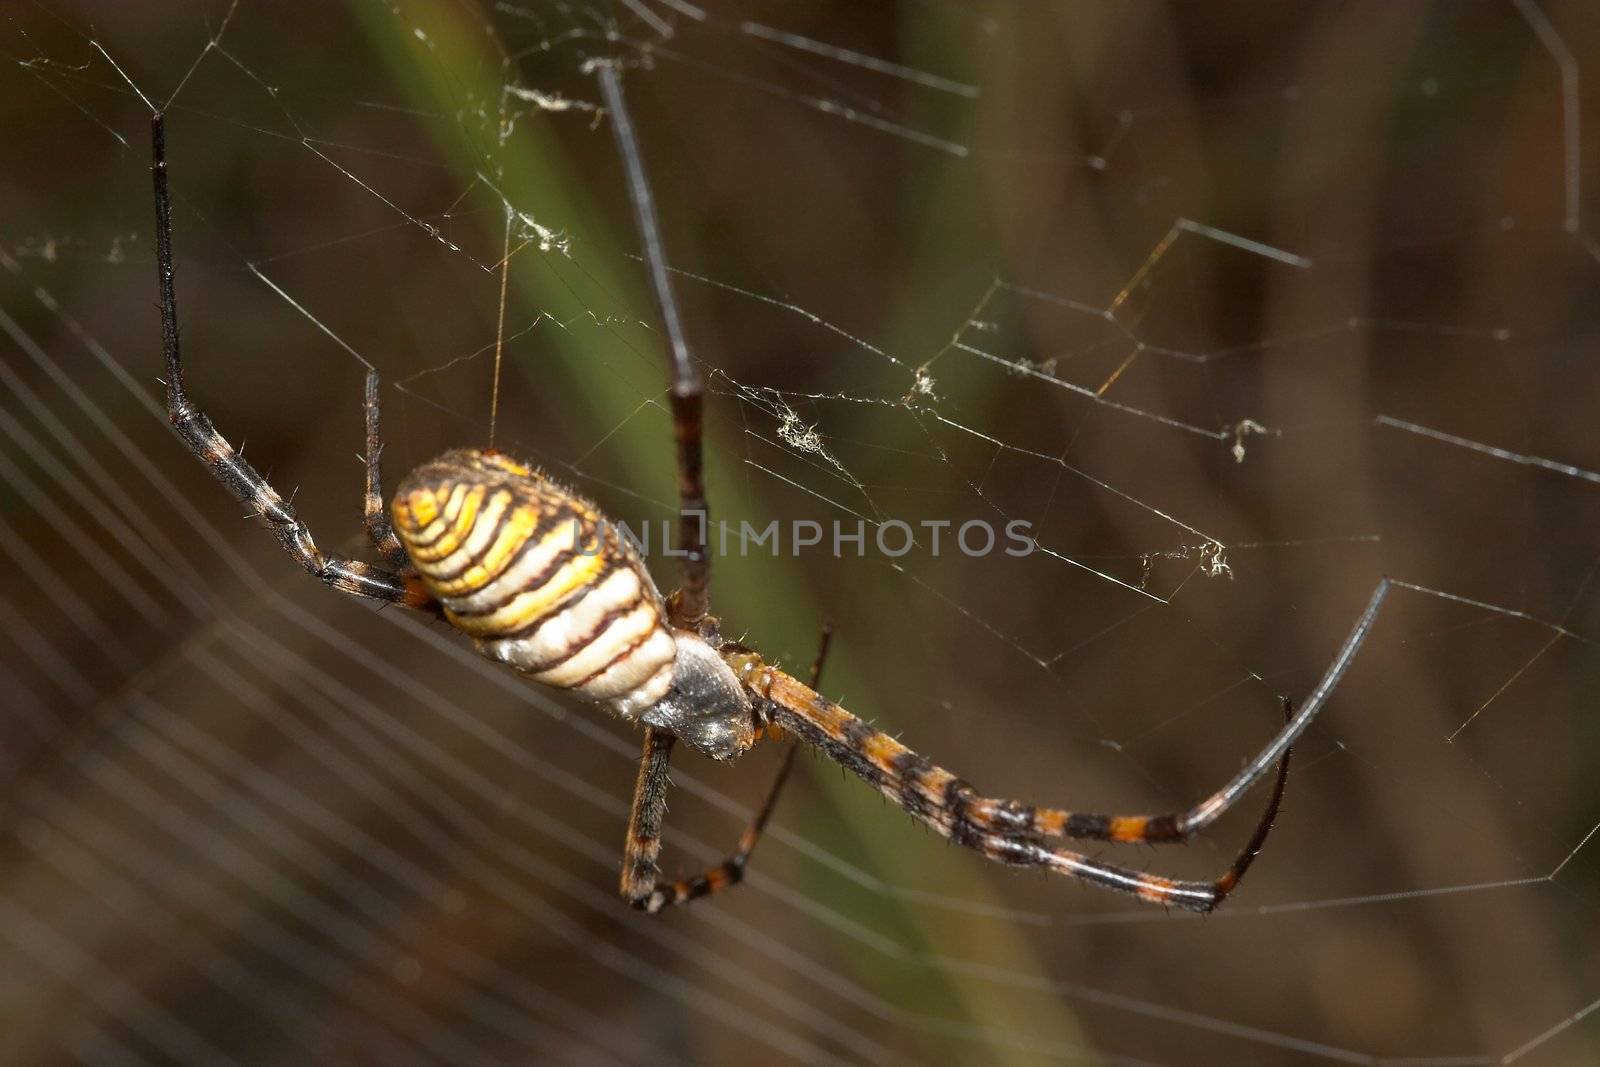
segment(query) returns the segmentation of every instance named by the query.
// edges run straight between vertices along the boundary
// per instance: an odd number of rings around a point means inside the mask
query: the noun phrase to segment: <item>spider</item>
[[[1270,832],[1286,783],[1290,747],[1324,705],[1373,624],[1388,583],[1382,581],[1321,680],[1276,736],[1227,784],[1188,811],[1157,815],[1110,815],[1053,809],[988,797],[816,692],[828,631],[808,685],[766,661],[753,649],[725,639],[708,603],[709,555],[703,539],[707,500],[702,478],[702,385],[684,338],[668,275],[654,205],[616,67],[597,63],[598,80],[622,161],[648,273],[672,354],[671,391],[680,501],[681,585],[663,597],[636,551],[593,504],[493,448],[452,450],[412,471],[398,486],[387,513],[383,504],[378,376],[370,370],[365,383],[365,529],[383,562],[371,563],[322,552],[289,502],[230,446],[186,392],[179,342],[163,113],[151,119],[156,246],[169,421],[185,445],[231,493],[264,520],[289,556],[338,592],[427,611],[470,636],[481,654],[643,727],[643,747],[625,843],[619,892],[634,907],[653,913],[738,884],[789,773],[798,747],[793,743],[757,812],[726,861],[689,880],[665,881],[658,866],[670,755],[677,741],[714,760],[733,760],[764,738],[787,737],[809,745],[862,779],[941,836],[1007,865],[1040,868],[1169,907],[1209,913],[1237,886]],[[1186,841],[1231,807],[1277,763],[1279,769],[1267,807],[1228,870],[1211,881],[1171,879],[1121,866],[1061,846],[1060,840],[1165,843]]]

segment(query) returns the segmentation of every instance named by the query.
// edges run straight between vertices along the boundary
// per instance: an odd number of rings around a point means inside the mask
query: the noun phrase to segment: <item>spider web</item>
[[[827,1063],[1588,1063],[1600,1049],[1596,755],[1599,378],[1591,355],[1599,264],[1582,150],[1599,29],[1577,6],[1243,5],[1203,13],[1081,4],[423,3],[26,6],[7,16],[0,244],[0,520],[4,802],[0,945],[9,1046],[21,1062],[700,1063],[762,1058]],[[925,833],[823,760],[805,759],[740,890],[650,921],[614,894],[637,735],[489,665],[443,628],[331,595],[297,571],[170,437],[160,405],[145,98],[169,108],[181,321],[196,399],[299,508],[325,547],[359,552],[360,386],[368,365],[383,375],[388,475],[488,434],[497,336],[503,339],[496,443],[541,464],[635,527],[658,530],[676,509],[664,357],[591,61],[622,60],[691,342],[706,377],[713,520],[862,530],[866,546],[718,554],[712,600],[728,626],[778,661],[805,664],[826,619],[839,628],[823,689],[991,793],[1096,810],[1167,811],[1205,796],[1254,754],[1278,725],[1279,698],[1305,695],[1381,577],[1394,589],[1353,670],[1296,752],[1285,811],[1240,892],[1205,921],[986,863]],[[721,858],[777,766],[764,748],[731,769],[680,759],[667,838],[668,869]],[[1265,797],[1256,796],[1187,848],[1106,853],[1165,874],[1208,878],[1225,867]],[[1035,551],[967,556],[951,532],[970,521],[1026,523]],[[904,556],[873,551],[875,533],[901,521],[917,534]]]

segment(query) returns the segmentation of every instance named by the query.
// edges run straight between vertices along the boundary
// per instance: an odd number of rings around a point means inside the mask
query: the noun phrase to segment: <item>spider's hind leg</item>
[[[380,434],[380,410],[379,379],[376,369],[368,368],[364,393],[366,437],[364,460],[365,472],[365,486],[363,506],[365,527],[369,538],[391,568],[403,572],[410,566],[410,561],[395,532],[384,506],[381,470],[383,446]]]
[[[194,402],[185,388],[177,318],[172,245],[171,206],[165,151],[164,115],[157,113],[152,119],[152,170],[156,216],[156,246],[166,379],[166,400],[169,422],[185,445],[234,496],[265,520],[285,551],[313,576],[340,592],[383,601],[425,606],[428,599],[393,571],[360,561],[326,554],[317,547],[307,526],[301,521],[291,504],[228,443]]]

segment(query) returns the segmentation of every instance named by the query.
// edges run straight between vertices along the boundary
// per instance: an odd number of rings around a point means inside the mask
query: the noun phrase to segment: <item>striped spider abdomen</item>
[[[699,898],[738,882],[792,763],[793,749],[733,854],[693,880],[665,882],[657,865],[671,751],[678,741],[713,759],[729,760],[749,749],[766,728],[805,742],[864,780],[941,835],[1004,864],[1038,867],[1154,902],[1209,913],[1237,886],[1270,832],[1286,783],[1290,748],[1329,698],[1371,630],[1391,583],[1383,578],[1330,665],[1297,712],[1284,699],[1285,726],[1242,770],[1193,808],[1159,815],[1103,815],[990,798],[816,693],[822,652],[806,685],[739,644],[724,641],[707,605],[710,559],[704,543],[705,495],[702,479],[702,381],[681,332],[654,211],[614,62],[596,61],[600,86],[626,168],[647,264],[674,358],[671,404],[677,449],[682,584],[668,607],[634,547],[591,503],[494,450],[451,450],[405,478],[384,517],[377,371],[369,365],[366,382],[365,525],[382,564],[321,551],[291,504],[230,446],[186,392],[179,339],[163,115],[152,115],[152,168],[156,213],[156,247],[169,420],[186,447],[235,497],[266,521],[288,556],[332,590],[437,612],[473,639],[481,654],[647,727],[629,824],[621,887],[625,899],[648,912]],[[1227,870],[1210,881],[1169,879],[1061,847],[1057,839],[1162,843],[1186,841],[1228,810],[1277,764],[1274,790],[1252,836]]]
[[[447,621],[472,637],[484,656],[509,665],[539,681],[633,718],[666,696],[673,682],[677,646],[660,593],[634,548],[593,505],[502,454],[478,450],[453,450],[416,469],[401,483],[391,505],[394,529],[428,592],[441,604]]]

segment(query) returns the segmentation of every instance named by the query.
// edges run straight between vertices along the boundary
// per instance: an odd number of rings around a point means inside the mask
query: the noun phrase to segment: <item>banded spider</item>
[[[185,389],[177,319],[164,117],[152,118],[156,244],[169,420],[181,440],[229,491],[264,520],[289,555],[323,583],[343,593],[431,612],[471,637],[480,653],[642,726],[645,739],[625,845],[620,890],[627,902],[650,913],[716,892],[739,881],[793,763],[793,744],[757,813],[726,862],[690,880],[664,881],[657,866],[671,750],[677,741],[715,760],[733,760],[764,737],[787,737],[809,745],[862,779],[940,835],[1007,865],[1039,867],[1156,903],[1208,913],[1233,890],[1265,842],[1284,791],[1290,747],[1325,704],[1371,628],[1388,586],[1381,582],[1322,678],[1273,739],[1226,785],[1187,811],[1156,815],[1110,815],[1045,808],[986,796],[816,692],[821,653],[807,685],[765,660],[755,650],[724,639],[709,609],[709,555],[703,540],[706,494],[702,478],[702,388],[673,297],[652,197],[616,67],[597,63],[598,81],[622,162],[651,285],[669,343],[680,504],[681,585],[664,598],[635,551],[591,503],[493,449],[451,450],[403,479],[386,514],[383,503],[378,377],[369,371],[365,389],[365,528],[382,564],[323,553],[291,505],[219,434]],[[1229,809],[1277,763],[1276,783],[1253,833],[1228,869],[1212,881],[1174,880],[1106,862],[1060,846],[1060,839],[1162,843],[1186,841]]]

